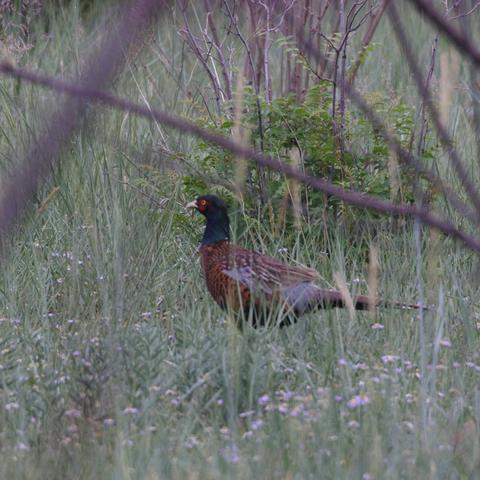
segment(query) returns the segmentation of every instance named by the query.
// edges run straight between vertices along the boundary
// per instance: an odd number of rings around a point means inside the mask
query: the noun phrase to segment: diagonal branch
[[[354,191],[349,191],[316,177],[310,176],[289,165],[274,159],[262,153],[235,142],[227,138],[199,127],[195,123],[157,109],[144,107],[135,103],[115,96],[107,92],[98,90],[90,85],[79,85],[30,72],[26,70],[14,67],[3,61],[0,65],[0,72],[38,84],[59,91],[66,93],[76,98],[87,99],[105,104],[117,109],[130,112],[159,122],[179,130],[189,133],[209,142],[214,143],[240,156],[254,161],[258,164],[293,178],[309,186],[357,207],[369,209],[386,214],[398,216],[410,216],[418,219],[425,224],[435,228],[444,233],[459,240],[470,249],[480,253],[480,240],[460,230],[451,222],[442,218],[428,210],[414,205],[404,204],[396,204]]]
[[[450,24],[438,11],[430,0],[409,0],[417,10],[426,15],[430,21],[439,28],[442,32],[448,36],[463,53],[467,54],[477,67],[480,67],[480,50],[474,45],[470,41],[465,35]],[[389,2],[392,4],[395,2]]]
[[[88,100],[84,95],[69,98],[49,117],[42,120],[45,126],[37,135],[38,140],[33,142],[23,161],[14,169],[4,183],[0,197],[0,240],[4,241],[13,230],[25,210],[34,197],[42,180],[47,177],[60,161],[59,155],[66,143],[80,123],[81,117],[85,114]],[[128,2],[129,7],[122,10],[122,15],[114,28],[106,35],[96,51],[86,63],[85,72],[77,81],[84,89],[106,88],[124,63],[129,46],[140,39],[150,23],[167,3],[166,1],[150,0],[140,0],[135,3]]]
[[[478,189],[470,178],[461,160],[455,150],[446,128],[441,121],[428,89],[428,85],[423,81],[421,72],[415,58],[409,42],[403,28],[395,6],[395,2],[391,2],[387,10],[390,19],[399,44],[403,50],[419,92],[422,99],[429,112],[436,129],[439,135],[443,148],[448,155],[451,163],[466,192],[467,192],[480,217],[480,195]]]

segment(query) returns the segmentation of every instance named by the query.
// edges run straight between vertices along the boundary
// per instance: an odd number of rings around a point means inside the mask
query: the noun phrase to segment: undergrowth
[[[374,314],[338,310],[311,313],[289,329],[237,330],[231,319],[212,302],[202,279],[196,253],[203,220],[187,214],[183,206],[195,193],[192,171],[171,159],[186,158],[207,171],[209,167],[198,144],[178,133],[122,113],[99,110],[65,150],[63,165],[44,186],[2,261],[0,285],[0,478],[41,478],[475,478],[479,468],[480,369],[479,346],[478,263],[473,256],[448,239],[423,230],[421,260],[416,260],[413,228],[409,221],[378,219],[352,209],[351,216],[315,213],[299,224],[272,228],[263,211],[231,200],[233,237],[237,242],[291,262],[299,262],[318,269],[323,287],[335,287],[334,274],[340,273],[352,294],[367,292],[369,249],[375,245],[380,262],[379,293],[383,298],[414,303],[418,300],[417,268],[431,308],[420,321],[418,311],[380,309]],[[76,71],[79,47],[95,27],[95,9],[82,21],[73,2],[44,29],[32,30],[32,46],[17,53],[20,61],[56,75],[63,61],[68,72]],[[0,78],[1,123],[0,156],[5,173],[21,155],[44,107],[55,101],[55,95],[31,86]],[[162,72],[154,47],[144,69],[132,61],[115,86],[118,93],[139,101],[158,102],[182,115],[201,115],[184,95],[192,65],[185,59],[180,83],[162,76],[166,93],[162,95],[146,69]],[[175,57],[182,51],[174,32],[159,33],[155,40]],[[374,144],[364,146],[362,159],[387,161],[386,145],[376,152]],[[324,174],[330,164],[317,151],[309,168]],[[399,100],[396,113],[408,128],[412,110]],[[287,156],[289,145],[277,139],[271,153]],[[283,97],[294,118],[302,107]],[[369,69],[366,61],[366,82],[377,77],[376,64]],[[387,184],[382,181],[375,193],[387,196]],[[351,119],[361,139],[362,119]],[[379,180],[386,173],[378,167]]]

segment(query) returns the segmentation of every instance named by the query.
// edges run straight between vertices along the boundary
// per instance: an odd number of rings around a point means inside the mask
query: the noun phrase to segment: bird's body
[[[190,203],[186,207],[195,208],[207,218],[207,222],[200,250],[201,264],[209,292],[221,308],[230,309],[241,314],[244,319],[249,319],[254,327],[270,323],[277,323],[282,326],[292,323],[300,316],[316,308],[344,308],[346,304],[343,294],[339,291],[321,288],[314,284],[320,276],[315,270],[301,265],[291,265],[249,249],[231,243],[229,237],[229,222],[225,204],[219,198],[212,195],[205,195]],[[358,296],[353,298],[353,307],[358,310],[368,309],[370,304],[368,296]],[[417,308],[393,302],[392,306]],[[385,302],[374,302],[374,304],[385,304]]]
[[[344,299],[339,291],[318,288],[314,283],[318,278],[318,272],[303,266],[293,266],[254,251],[249,250],[225,240],[214,244],[207,244],[200,247],[201,264],[209,292],[220,307],[242,312],[245,319],[250,319],[253,326],[263,325],[269,321],[274,322],[278,320],[281,326],[291,323],[300,316],[315,308],[323,308],[344,307]],[[355,307],[360,310],[368,308],[368,298],[364,296],[355,297]]]

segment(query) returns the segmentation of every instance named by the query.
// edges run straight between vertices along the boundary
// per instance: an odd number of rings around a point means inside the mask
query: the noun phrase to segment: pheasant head
[[[230,239],[229,222],[226,204],[219,198],[214,195],[204,195],[197,198],[197,199],[187,204],[185,208],[194,208],[206,217],[206,225],[202,241],[202,245],[213,244]]]

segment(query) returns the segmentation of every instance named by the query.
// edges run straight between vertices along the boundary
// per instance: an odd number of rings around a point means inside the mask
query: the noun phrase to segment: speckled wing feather
[[[245,249],[241,247],[232,245],[230,248],[228,265],[223,271],[228,277],[237,282],[244,284],[255,295],[263,295],[270,299],[273,295],[278,294],[282,297],[286,289],[305,283],[311,283],[319,278],[318,273],[314,270],[301,265],[293,266],[254,251]]]

